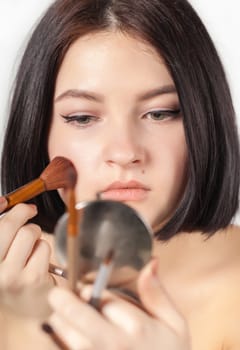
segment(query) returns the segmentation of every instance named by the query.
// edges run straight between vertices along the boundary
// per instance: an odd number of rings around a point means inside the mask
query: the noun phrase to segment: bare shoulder
[[[240,227],[231,225],[218,236],[216,233],[216,240],[220,240],[220,243],[217,242],[215,255],[219,255],[219,260],[214,274],[213,275],[213,279],[216,275],[216,286],[222,289],[218,292],[225,292],[225,298],[222,298],[223,305],[226,304],[230,307],[231,305],[236,310],[238,307],[239,322],[240,320]]]
[[[228,230],[227,234],[232,245],[229,245],[231,249],[232,256],[229,260],[228,271],[226,278],[226,288],[225,303],[226,311],[228,316],[225,321],[225,325],[227,332],[227,338],[226,340],[228,347],[225,349],[234,350],[240,349],[240,333],[239,329],[240,319],[240,226],[231,226]],[[223,319],[225,318],[223,313]]]
[[[223,254],[224,260],[226,264],[227,270],[230,274],[229,277],[234,279],[236,282],[236,278],[239,282],[240,280],[240,226],[232,225],[228,227],[224,233],[225,234],[225,238],[223,243],[225,243],[225,247],[224,248],[225,254]]]
[[[225,229],[217,232],[208,239],[204,238],[200,235],[195,236],[193,235],[188,238],[193,243],[188,251],[184,253],[186,257],[188,253],[190,257],[186,264],[187,268],[185,272],[188,276],[188,280],[178,286],[177,292],[174,296],[177,304],[188,321],[192,337],[192,350],[240,350],[240,333],[239,329],[240,319],[240,227],[231,225]]]
[[[221,350],[235,350],[240,349],[240,333],[239,329],[240,319],[240,227],[231,225],[223,233],[224,237],[219,237],[223,242],[224,246],[222,251],[221,249],[216,253],[222,254],[222,260],[217,269],[213,280],[216,284],[216,288],[214,288],[214,295],[212,295],[212,307],[215,303],[215,316],[219,326],[218,333],[224,335],[224,339]]]

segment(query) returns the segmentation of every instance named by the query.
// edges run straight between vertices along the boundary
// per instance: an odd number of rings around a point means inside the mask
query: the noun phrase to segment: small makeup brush
[[[4,211],[5,211],[17,204],[29,200],[38,195],[46,191],[54,190],[60,188],[74,188],[77,178],[77,174],[75,169],[71,161],[66,158],[58,156],[53,159],[44,170],[38,178],[19,188],[12,192],[7,194],[4,196],[8,203],[8,204]]]
[[[94,283],[93,288],[92,294],[90,299],[89,302],[90,305],[97,309],[99,308],[100,300],[102,292],[106,287],[112,271],[113,265],[114,256],[114,252],[111,248],[111,250],[109,250],[102,262],[100,266]]]

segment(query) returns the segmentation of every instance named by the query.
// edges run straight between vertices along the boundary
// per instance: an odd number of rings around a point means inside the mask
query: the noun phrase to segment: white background
[[[0,148],[1,146],[3,133],[8,106],[8,98],[16,69],[29,33],[35,22],[46,8],[53,0],[0,0],[0,49],[1,51],[0,58]],[[239,125],[240,125],[240,71],[239,67],[240,61],[240,42],[239,37],[240,25],[239,20],[240,0],[190,0],[190,1],[199,14],[209,31],[216,45],[225,67],[231,88]]]

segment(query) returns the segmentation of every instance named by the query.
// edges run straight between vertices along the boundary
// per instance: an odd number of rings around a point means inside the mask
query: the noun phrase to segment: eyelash
[[[178,117],[179,117],[180,113],[180,109],[177,109],[173,110],[156,110],[148,112],[147,113],[143,115],[143,117],[148,119],[148,115],[152,115],[151,116],[150,120],[151,118],[154,121],[158,122],[168,119],[174,119]],[[152,118],[152,116],[159,116],[162,118]]]
[[[180,109],[177,109],[173,110],[156,110],[148,112],[142,116],[145,119],[151,119],[156,122],[160,122],[167,119],[170,119],[179,117],[180,113]],[[99,118],[95,116],[89,115],[61,115],[61,116],[65,121],[67,123],[75,123],[76,121],[77,126],[81,128],[87,127],[90,123],[91,122],[97,121]],[[162,118],[152,118],[152,116],[156,117],[157,116]],[[151,114],[151,118],[147,117]]]
[[[92,121],[97,121],[98,119],[97,117],[89,115],[75,115],[71,116],[65,115],[61,115],[61,116],[65,121],[67,123],[72,123],[76,122],[76,125],[77,123],[79,127],[84,127],[88,126],[89,123],[87,122]]]

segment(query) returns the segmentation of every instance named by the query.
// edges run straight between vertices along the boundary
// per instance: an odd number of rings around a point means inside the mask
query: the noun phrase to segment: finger
[[[93,285],[89,285],[79,284],[79,294],[81,298],[82,299],[87,302],[89,302],[91,299],[93,292]],[[99,304],[100,309],[101,307],[104,303],[109,301],[116,300],[120,299],[119,294],[111,291],[106,289],[104,290],[103,290],[100,297],[102,298],[99,300],[100,306]]]
[[[73,325],[69,324],[69,322],[62,317],[61,317],[57,314],[55,313],[50,316],[49,321],[50,324],[55,332],[63,342],[65,344],[72,350],[78,350],[85,349],[83,350],[91,349],[93,348],[91,342],[79,332],[79,329],[75,328]]]
[[[132,291],[128,289],[116,288],[112,288],[110,289],[106,289],[102,291],[100,296],[99,297],[99,309],[101,309],[102,305],[109,301],[114,300],[126,300],[127,302],[137,306],[139,309],[143,308],[143,306],[138,298],[139,297],[135,297],[135,293],[132,293]],[[85,285],[82,283],[77,285],[79,286],[79,291],[81,298],[87,302],[91,302],[90,301],[93,295],[93,285]]]
[[[84,337],[85,336],[96,347],[100,349],[112,349],[112,344],[109,344],[109,337],[99,337],[99,334],[107,334],[112,331],[113,336],[116,330],[113,325],[109,324],[106,319],[103,318],[99,312],[89,305],[85,303],[78,298],[70,292],[66,290],[59,288],[53,288],[50,292],[48,298],[50,305],[53,309],[61,317],[66,321],[73,327],[78,329]]]
[[[146,332],[146,327],[149,327],[149,323],[153,328],[155,323],[155,319],[150,319],[148,314],[140,308],[136,306],[136,304],[123,299],[117,295],[112,293],[107,290],[102,293],[100,307],[101,312],[105,317],[108,320],[113,324],[128,334],[139,336]],[[92,286],[84,286],[81,291],[81,296],[85,300],[89,300],[91,295],[92,290]]]
[[[48,268],[50,259],[51,251],[50,246],[45,240],[41,239],[36,242],[36,243],[29,259],[28,260],[24,269],[24,279],[26,283],[32,283],[44,281],[49,274],[48,273]]]
[[[131,304],[135,306],[140,309],[145,310],[141,302],[137,297],[137,299],[132,295],[130,290],[124,290],[116,288],[108,290],[106,290],[106,289],[102,291],[100,296],[96,298],[95,296],[94,298],[94,289],[93,285],[83,285],[77,290],[79,290],[79,294],[81,298],[92,306],[101,311],[102,307],[107,303],[111,301],[121,300],[125,300],[127,303],[127,305]]]
[[[26,222],[37,214],[37,210],[36,206],[24,204],[21,203],[12,208],[8,213],[1,217],[0,222],[1,229],[0,232],[0,263],[4,259],[11,244],[19,228],[23,226]]]
[[[0,199],[0,213],[2,213],[6,208],[8,203],[5,197],[3,196],[1,196]]]
[[[176,333],[182,337],[186,333],[187,329],[186,324],[182,316],[175,305],[166,292],[161,284],[157,275],[157,261],[152,261],[145,267],[139,278],[138,283],[138,289],[141,300],[148,311],[152,315],[163,322],[169,327]]]
[[[42,232],[39,226],[34,224],[27,224],[20,228],[14,240],[13,241],[5,258],[5,264],[9,266],[15,266],[15,271],[21,271],[25,265],[33,250],[33,248],[36,242],[40,237]]]

